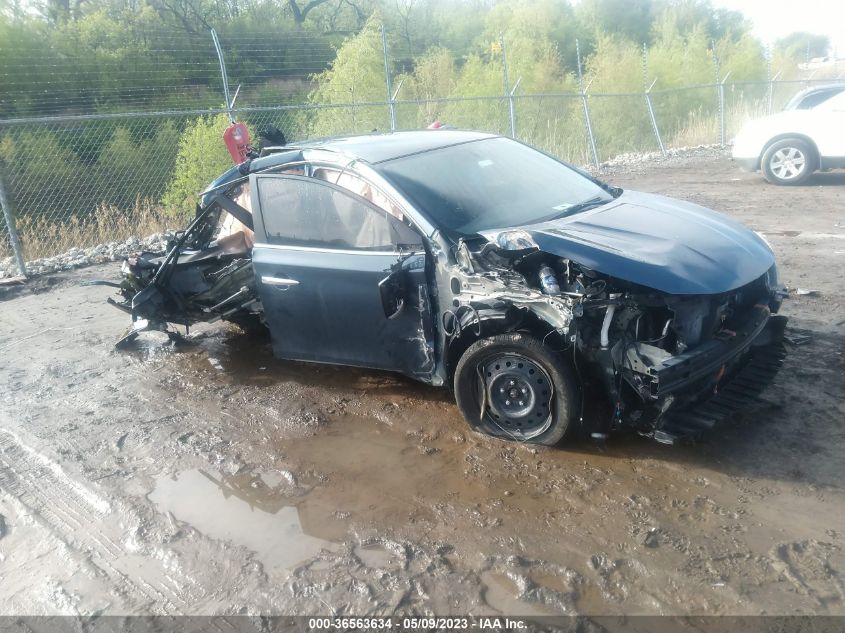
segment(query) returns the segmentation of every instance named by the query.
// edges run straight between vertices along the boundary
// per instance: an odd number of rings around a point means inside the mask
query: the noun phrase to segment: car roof
[[[303,160],[303,151],[312,150],[322,150],[335,153],[347,160],[360,160],[372,164],[388,161],[397,158],[484,139],[497,138],[497,135],[482,132],[447,129],[431,129],[344,136],[293,142],[285,146],[274,148],[267,148],[272,152],[267,155],[230,168],[211,183],[201,197],[201,205],[206,205],[214,192],[225,185],[249,174],[273,169],[292,162]]]
[[[832,83],[824,84],[820,84],[812,86],[805,88],[796,94],[795,96],[810,94],[819,91],[825,91],[833,89],[838,89],[840,90],[845,89],[845,82],[841,83],[834,82]]]
[[[445,129],[419,130],[348,136],[290,143],[289,149],[318,149],[338,153],[346,157],[365,161],[372,164],[383,162],[401,157],[488,138],[495,138],[496,135],[482,132]]]
[[[786,109],[790,109],[790,107],[796,105],[802,101],[808,96],[823,92],[840,91],[845,90],[845,83],[831,83],[829,84],[822,84],[809,87],[802,90],[797,93],[791,98],[787,104]]]

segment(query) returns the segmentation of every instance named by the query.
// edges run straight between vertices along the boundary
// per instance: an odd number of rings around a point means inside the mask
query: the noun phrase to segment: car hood
[[[540,224],[522,227],[542,251],[572,260],[595,271],[671,294],[716,294],[736,289],[763,275],[774,263],[774,255],[766,243],[756,234],[731,218],[698,205],[661,196],[632,191],[627,191],[612,201],[594,209]],[[494,242],[502,231],[484,234]]]

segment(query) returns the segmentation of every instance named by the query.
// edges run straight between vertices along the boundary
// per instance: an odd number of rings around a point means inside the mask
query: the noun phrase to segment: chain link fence
[[[518,80],[505,84],[501,94],[483,96],[398,100],[385,62],[385,100],[325,104],[287,103],[269,106],[255,105],[268,99],[260,93],[271,91],[271,101],[307,100],[304,86],[320,68],[329,65],[329,52],[314,57],[314,67],[301,76],[277,81],[266,68],[240,85],[247,98],[234,108],[207,108],[208,96],[197,100],[201,108],[94,114],[60,115],[0,119],[0,273],[15,267],[25,276],[25,263],[68,251],[183,227],[197,191],[178,191],[178,174],[188,171],[209,175],[206,182],[229,166],[219,161],[222,138],[217,137],[215,151],[199,151],[189,165],[177,165],[177,146],[186,131],[220,117],[235,116],[256,131],[270,124],[283,131],[290,141],[300,140],[315,132],[314,119],[320,116],[319,136],[421,128],[438,119],[454,127],[481,130],[511,136],[577,164],[599,166],[601,161],[625,152],[649,152],[707,143],[724,145],[747,119],[779,110],[793,94],[810,83],[806,81],[768,81],[713,84],[629,93],[596,93],[524,94],[517,92]],[[193,72],[211,73],[207,56]]]

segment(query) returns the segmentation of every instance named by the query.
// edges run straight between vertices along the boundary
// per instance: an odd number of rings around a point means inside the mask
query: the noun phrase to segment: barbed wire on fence
[[[317,132],[321,136],[425,127],[437,117],[453,126],[508,135],[582,165],[600,166],[600,158],[627,152],[666,151],[679,146],[712,143],[725,145],[744,120],[778,109],[799,88],[826,80],[782,80],[768,72],[767,80],[730,82],[723,77],[712,83],[660,88],[648,73],[647,50],[643,51],[643,90],[630,92],[590,92],[591,82],[581,71],[581,54],[578,48],[577,92],[524,93],[520,88],[522,76],[509,76],[507,41],[501,38],[496,53],[501,55],[502,89],[497,95],[400,97],[403,78],[396,81],[386,33],[381,30],[384,70],[382,99],[355,100],[354,77],[329,94],[331,103],[311,103],[313,76],[329,68],[335,53],[326,37],[302,36],[275,43],[272,33],[248,40],[230,36],[219,38],[220,60],[211,39],[157,33],[160,74],[154,85],[127,87],[134,81],[148,77],[151,69],[142,65],[134,71],[105,65],[101,68],[81,67],[75,78],[59,78],[47,72],[37,86],[41,94],[29,98],[30,113],[19,117],[8,93],[0,96],[0,108],[13,115],[0,120],[0,264],[13,264],[25,275],[25,262],[84,247],[179,227],[195,204],[194,195],[231,163],[220,136],[231,115],[243,120],[253,132],[274,125],[294,142]],[[58,105],[50,90],[80,83],[76,96]],[[169,66],[167,54],[187,50],[197,57],[175,69]],[[116,84],[98,89],[82,89],[87,80],[114,73]],[[44,72],[51,64],[35,60],[33,72]],[[2,68],[5,76],[24,69]]]

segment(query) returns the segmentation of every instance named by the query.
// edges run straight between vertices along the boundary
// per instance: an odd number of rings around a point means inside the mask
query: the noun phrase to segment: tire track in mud
[[[829,614],[845,601],[845,581],[830,559],[832,554],[840,552],[841,548],[831,543],[809,540],[778,544],[768,553],[774,569],[793,585],[798,593],[807,596],[815,601],[820,609],[824,609]]]
[[[93,564],[95,574],[106,577],[114,593],[132,598],[132,603],[137,604],[139,596],[149,606],[160,605],[165,613],[183,613],[192,603],[180,588],[193,583],[177,568],[165,569],[133,568],[137,581],[130,578],[126,571],[119,569],[131,563],[132,555],[102,528],[110,521],[115,524],[116,512],[111,503],[67,475],[57,463],[27,445],[13,432],[0,428],[0,490],[15,498],[36,523],[41,525],[50,535],[65,546],[75,557],[80,565]]]

